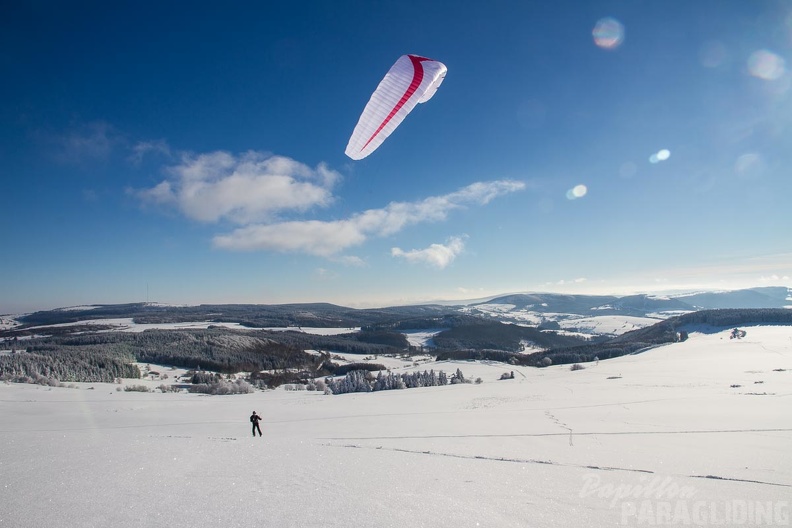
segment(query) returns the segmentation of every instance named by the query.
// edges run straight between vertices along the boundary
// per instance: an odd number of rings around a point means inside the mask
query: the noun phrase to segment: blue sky
[[[0,169],[4,257],[0,263],[0,314],[84,304],[150,301],[173,303],[249,303],[328,302],[357,307],[477,297],[520,291],[620,294],[684,289],[792,285],[792,3],[730,0],[562,2],[498,1],[488,2],[196,2],[188,9],[178,2],[14,2],[0,7]],[[345,157],[344,148],[363,108],[387,69],[405,52],[442,60],[449,74],[433,99],[415,109],[378,150],[360,162]]]

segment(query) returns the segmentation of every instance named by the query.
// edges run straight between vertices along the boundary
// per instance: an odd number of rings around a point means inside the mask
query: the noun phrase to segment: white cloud
[[[276,214],[286,211],[305,211],[313,207],[329,205],[332,201],[331,189],[341,175],[322,164],[313,169],[306,165],[286,157],[268,155],[252,151],[238,156],[221,151],[198,155],[184,155],[180,164],[169,168],[172,178],[164,181],[152,188],[139,191],[138,195],[145,201],[174,206],[188,218],[205,222],[216,222],[223,219],[244,225],[254,222],[272,220]]]
[[[214,243],[217,248],[236,250],[269,250],[305,253],[328,257],[334,255],[348,247],[361,244],[366,238],[365,232],[352,220],[330,222],[314,221],[298,221],[273,224],[258,224],[240,228],[227,235],[219,235],[214,238]]]
[[[172,207],[190,219],[205,222],[229,221],[239,225],[235,230],[214,237],[213,244],[219,249],[250,251],[258,250],[300,253],[321,256],[349,266],[362,266],[366,263],[358,257],[343,254],[348,248],[361,245],[371,237],[383,237],[395,234],[411,225],[445,220],[452,211],[474,205],[485,205],[497,197],[525,189],[525,182],[503,180],[474,183],[449,194],[430,197],[412,202],[392,202],[382,208],[366,210],[338,220],[282,220],[282,216],[303,213],[312,208],[329,206],[334,200],[332,189],[342,176],[322,163],[313,168],[292,159],[253,151],[237,155],[222,150],[203,154],[183,154],[179,163],[166,169],[169,177],[152,187],[131,192],[145,202]],[[165,141],[139,142],[133,149],[135,155],[131,161],[140,160],[151,151],[170,156],[170,149]],[[446,266],[456,255],[452,246],[445,262],[439,255],[427,260],[440,267]]]
[[[433,244],[426,248],[406,251],[396,247],[392,248],[391,253],[393,257],[402,258],[411,263],[424,263],[432,267],[439,269],[443,269],[450,265],[464,249],[465,243],[463,237],[452,237],[447,240],[446,244]]]
[[[361,245],[371,236],[389,236],[408,226],[425,222],[445,220],[451,211],[470,205],[484,205],[496,197],[524,189],[526,184],[516,181],[502,180],[487,182],[478,182],[446,195],[431,197],[415,202],[393,202],[380,209],[372,209],[353,215],[346,219],[331,221],[294,221],[277,223],[248,225],[214,238],[214,245],[219,248],[233,250],[268,250],[288,252],[298,252],[328,257],[336,255],[350,247]],[[169,191],[155,189],[151,190],[161,195]]]

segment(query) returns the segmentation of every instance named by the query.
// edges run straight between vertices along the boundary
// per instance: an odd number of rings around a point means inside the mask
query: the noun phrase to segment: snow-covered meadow
[[[489,316],[496,320],[507,321],[520,325],[536,326],[548,322],[558,323],[562,333],[584,337],[595,335],[620,335],[633,330],[650,326],[673,315],[679,315],[679,313],[656,313],[643,317],[624,315],[591,315],[587,316],[576,314],[544,312],[535,311],[530,307],[518,310],[515,305],[506,303],[481,303],[472,308],[468,307],[462,312],[474,312],[480,315]],[[612,309],[611,305],[604,305],[599,310]]]
[[[389,364],[395,371],[461,369],[468,379],[482,378],[482,383],[331,396],[315,392],[278,390],[231,396],[118,391],[114,384],[77,384],[76,389],[0,384],[0,527],[204,526],[341,527],[354,526],[430,527],[491,526],[712,526],[791,525],[792,484],[792,327],[754,326],[743,339],[729,339],[729,329],[692,332],[688,340],[571,371],[568,365],[537,369],[477,362],[414,363],[401,361]],[[264,438],[252,438],[248,417],[254,409],[263,416]],[[156,388],[162,381],[124,380],[125,385],[147,383]],[[514,370],[515,379],[499,381],[501,374]]]

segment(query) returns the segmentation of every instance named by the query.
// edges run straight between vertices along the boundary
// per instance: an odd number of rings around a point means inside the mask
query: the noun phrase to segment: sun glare
[[[668,149],[662,149],[657,152],[651,155],[649,158],[650,163],[655,164],[664,161],[668,160],[671,154]]]
[[[624,40],[624,28],[623,24],[614,18],[609,17],[598,20],[592,32],[595,44],[601,48],[610,50],[618,48]]]
[[[584,197],[587,193],[587,188],[584,184],[580,184],[567,191],[566,195],[567,199],[572,200],[578,199]]]
[[[785,62],[782,57],[768,50],[763,49],[755,52],[749,57],[747,64],[750,74],[763,80],[772,81],[780,79],[785,74]]]

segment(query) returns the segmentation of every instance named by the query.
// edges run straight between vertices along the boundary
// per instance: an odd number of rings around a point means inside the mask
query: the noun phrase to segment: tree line
[[[60,382],[112,382],[117,378],[139,378],[141,374],[137,366],[121,358],[108,355],[80,350],[72,350],[53,353],[47,351],[36,353],[19,353],[0,356],[0,379],[7,381],[29,383],[56,384]]]
[[[334,394],[342,394],[356,392],[370,392],[386,390],[396,390],[412,388],[442,386],[450,384],[465,383],[466,379],[459,368],[455,373],[449,376],[443,371],[436,372],[433,370],[421,372],[403,373],[398,374],[391,372],[380,371],[375,378],[370,372],[362,370],[354,370],[347,373],[343,378],[333,379],[329,378],[325,380],[327,388]]]

